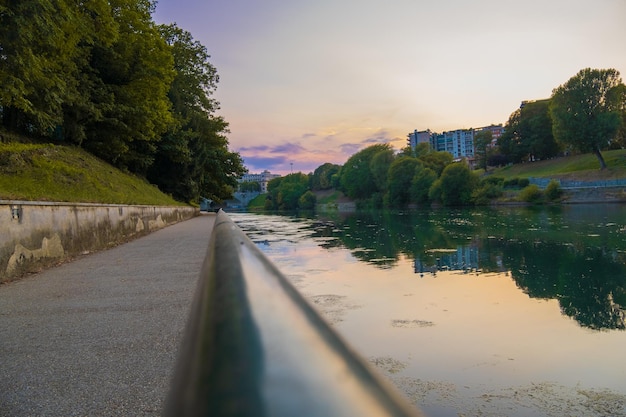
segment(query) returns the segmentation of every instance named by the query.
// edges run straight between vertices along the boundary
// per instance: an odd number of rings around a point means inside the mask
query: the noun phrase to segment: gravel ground
[[[109,250],[89,255],[12,283],[0,285],[0,416],[159,416],[167,392],[179,345],[215,218],[215,214],[204,214],[198,217],[163,229],[149,235]]]

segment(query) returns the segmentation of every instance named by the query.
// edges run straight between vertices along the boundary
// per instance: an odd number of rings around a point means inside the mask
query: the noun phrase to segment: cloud
[[[266,169],[271,170],[277,167],[283,167],[287,162],[284,156],[271,157],[257,156],[248,156],[242,155],[244,162],[245,166],[252,172],[261,171]]]
[[[313,172],[316,168],[325,163],[342,164],[352,155],[366,147],[374,144],[387,143],[391,144],[403,140],[393,136],[387,129],[369,129],[368,133],[355,140],[344,141],[337,139],[333,141],[316,134],[304,134],[310,138],[302,143],[297,140],[292,140],[279,144],[246,146],[238,149],[244,161],[245,166],[252,172],[260,172],[267,169],[271,172],[284,175],[294,172]],[[335,134],[341,136],[345,136],[345,132],[336,129]]]
[[[362,148],[362,144],[360,143],[355,144],[353,143],[347,143],[345,144],[341,144],[339,147],[344,155],[352,155],[357,152]]]
[[[390,133],[384,129],[380,129],[371,136],[363,140],[361,143],[366,144],[371,144],[388,143],[393,141],[393,138],[391,138]]]
[[[341,164],[344,162],[349,154],[342,150],[342,145],[336,146],[330,149],[328,147],[318,146],[317,141],[309,140],[306,147],[296,141],[292,141],[276,145],[261,145],[240,147],[237,151],[242,156],[245,165],[250,172],[260,172],[267,169],[271,172],[284,175],[294,172],[312,172],[321,165],[327,162]],[[355,143],[357,150],[361,145]]]
[[[237,150],[240,152],[262,152],[267,151],[271,148],[270,147],[265,145],[258,145],[260,146],[255,146],[241,147]]]
[[[270,153],[275,154],[288,153],[297,154],[302,152],[306,152],[305,148],[303,148],[300,144],[294,143],[286,143],[274,147],[269,150]]]

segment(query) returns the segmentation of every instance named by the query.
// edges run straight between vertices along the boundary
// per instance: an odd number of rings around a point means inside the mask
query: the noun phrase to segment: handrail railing
[[[220,210],[216,220],[180,353],[176,371],[165,409],[166,416],[368,416],[418,416],[422,415],[401,398],[361,360],[309,305],[280,272],[226,214]]]

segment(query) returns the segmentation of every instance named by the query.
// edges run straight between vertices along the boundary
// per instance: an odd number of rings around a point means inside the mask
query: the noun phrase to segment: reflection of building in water
[[[423,261],[419,259],[414,259],[414,273],[433,272],[440,270],[459,270],[478,269],[479,265],[479,252],[477,247],[471,246],[460,246],[455,250],[434,250],[427,252],[432,256],[432,260]]]

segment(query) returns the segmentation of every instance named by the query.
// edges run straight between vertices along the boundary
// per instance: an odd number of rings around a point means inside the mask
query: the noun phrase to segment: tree
[[[518,109],[512,113],[506,125],[504,134],[498,139],[498,146],[501,152],[512,162],[520,162],[528,160],[539,160],[554,157],[559,153],[559,146],[553,136],[552,121],[549,110],[551,99],[534,101],[526,102]]]
[[[304,210],[312,210],[315,208],[316,202],[316,198],[315,194],[308,190],[298,199],[298,208]]]
[[[553,90],[552,103],[550,107],[550,113],[552,117],[554,137],[559,141],[572,147],[582,152],[591,152],[595,154],[600,164],[600,169],[606,169],[606,164],[601,152],[617,134],[622,124],[622,114],[626,97],[619,72],[613,68],[605,70],[586,68],[571,78],[564,84]]]
[[[477,157],[480,167],[485,170],[487,169],[488,154],[488,150],[491,145],[493,135],[491,131],[486,129],[480,131],[476,134],[474,138],[475,144],[475,156]]]
[[[511,162],[521,162],[527,154],[527,150],[523,143],[520,127],[521,119],[521,109],[517,109],[510,115],[505,127],[504,132],[497,141],[500,152]]]
[[[380,151],[374,154],[370,162],[370,171],[377,188],[380,192],[384,192],[387,188],[388,184],[387,178],[390,167],[394,161],[394,151],[389,148]]]
[[[1,1],[0,6],[0,99],[0,111],[3,126],[7,129],[32,136],[49,137],[63,121],[63,107],[69,103],[83,100],[86,94],[79,81],[84,64],[89,55],[89,46],[101,38],[115,39],[116,35],[108,3],[104,0],[95,0],[87,2],[75,2],[67,0],[23,0],[19,1]],[[102,15],[99,19],[99,32],[94,29],[92,15]]]
[[[421,164],[416,166],[415,173],[411,183],[411,199],[417,203],[426,203],[429,198],[429,191],[434,182],[437,180],[437,176],[436,172],[429,168],[423,167]]]
[[[444,151],[437,151],[424,154],[418,157],[425,167],[432,169],[439,177],[445,168],[447,166],[453,162],[453,157],[451,153]]]
[[[295,210],[299,208],[300,199],[309,189],[309,177],[302,173],[296,173],[273,179],[268,184],[268,191],[269,195],[267,201],[272,202],[265,207],[269,209],[288,210]],[[311,203],[312,199],[308,196],[302,199],[302,202],[305,206]]]
[[[312,176],[312,190],[325,190],[333,187],[332,181],[333,175],[337,174],[342,166],[330,163],[324,163],[324,164],[316,168]]]
[[[349,197],[356,199],[365,199],[376,193],[381,191],[378,187],[371,172],[371,167],[370,163],[372,159],[377,153],[386,151],[391,149],[390,144],[376,144],[368,147],[356,153],[349,158],[343,166],[341,170],[340,184],[342,188]]]
[[[616,95],[622,97],[622,104],[620,114],[621,112],[621,125],[615,137],[611,142],[610,145],[612,149],[622,149],[626,148],[626,85],[622,84],[612,92]]]
[[[213,97],[219,79],[216,68],[210,63],[210,57],[205,47],[193,39],[190,33],[183,30],[174,25],[159,26],[161,35],[171,50],[175,72],[175,76],[167,95],[171,103],[172,112],[175,123],[171,125],[156,146],[155,160],[148,172],[148,179],[158,185],[160,189],[183,201],[197,200],[200,195],[217,200],[228,198],[233,189],[238,186],[236,179],[246,172],[240,154],[228,151],[228,123],[221,117],[214,115],[219,105]]]
[[[441,176],[433,185],[436,191],[432,195],[439,198],[444,205],[449,206],[470,205],[472,201],[472,194],[479,182],[477,175],[470,171],[469,167],[464,163],[454,163],[446,166]]]
[[[416,171],[416,167],[421,165],[417,158],[402,156],[395,160],[391,165],[389,169],[387,189],[388,189],[387,199],[389,206],[396,207],[406,206],[411,201],[411,184]]]
[[[559,145],[554,137],[553,132],[552,120],[550,116],[550,106],[551,100],[536,100],[538,101],[528,102],[521,110],[521,124],[520,128],[523,141],[527,144],[527,152],[531,159],[540,160],[554,157],[559,153],[560,149]]]
[[[167,95],[175,75],[172,51],[159,32],[151,17],[154,5],[150,0],[110,0],[112,14],[118,26],[118,39],[110,45],[97,43],[92,49],[90,63],[95,77],[92,97],[102,116],[89,124],[83,145],[86,149],[119,167],[144,175],[153,162],[157,143],[174,122],[170,110],[171,105]]]
[[[239,188],[238,188],[240,192],[259,192],[261,191],[261,187],[259,183],[255,181],[244,181],[239,184]]]

